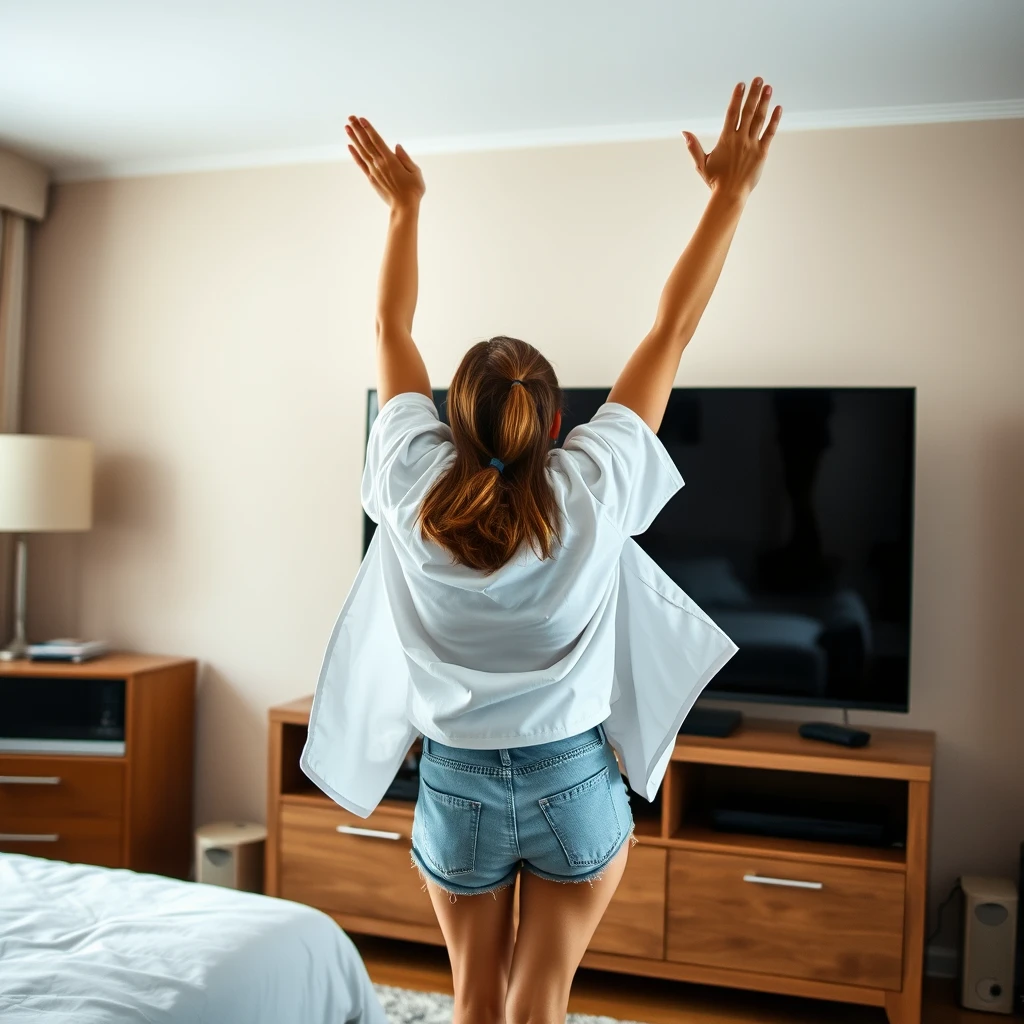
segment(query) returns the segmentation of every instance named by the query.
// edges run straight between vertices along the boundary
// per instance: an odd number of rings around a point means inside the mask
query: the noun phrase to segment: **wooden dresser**
[[[197,666],[194,660],[125,654],[106,657],[79,665],[30,662],[0,662],[0,851],[151,872],[187,878],[191,861],[195,682]],[[68,752],[75,744],[59,737],[68,732],[67,707],[55,707],[48,738],[10,738],[14,700],[24,703],[48,692],[72,698],[64,703],[75,704],[73,686],[89,686],[91,695],[102,680],[111,708],[106,710],[111,735],[121,734],[121,741],[94,743],[97,753],[91,753],[89,742],[76,745],[82,752]],[[39,752],[23,752],[26,747],[44,748]],[[9,702],[5,733],[5,695]]]
[[[892,1024],[920,1024],[934,735],[928,733],[878,729],[867,748],[853,750],[800,739],[795,723],[749,721],[729,739],[679,736],[661,792],[653,805],[632,796],[638,844],[632,849],[623,879],[582,964],[604,970],[884,1007]],[[322,908],[349,931],[433,943],[443,942],[432,909],[409,857],[413,804],[387,800],[366,820],[344,811],[317,790],[299,770],[299,757],[307,734],[310,698],[270,709],[270,732],[266,892]],[[897,840],[885,848],[729,833],[710,828],[710,810],[727,793],[759,793],[777,797],[787,793],[852,807],[865,802],[885,808]]]

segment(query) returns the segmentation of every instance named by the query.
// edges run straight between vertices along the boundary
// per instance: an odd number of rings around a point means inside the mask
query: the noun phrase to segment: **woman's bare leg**
[[[506,1003],[506,1024],[562,1024],[565,1019],[572,980],[590,941],[622,877],[630,844],[628,840],[609,864],[600,879],[592,883],[561,883],[544,880],[524,869],[520,875],[520,909]]]
[[[452,968],[455,997],[453,1024],[504,1024],[506,997],[514,943],[513,906],[515,885],[491,893],[454,897],[428,880],[427,888],[444,937]]]

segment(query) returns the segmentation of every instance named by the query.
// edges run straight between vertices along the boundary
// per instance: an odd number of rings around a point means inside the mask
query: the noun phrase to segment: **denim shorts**
[[[627,789],[602,726],[559,741],[526,747],[485,750],[455,748],[424,738],[420,763],[420,783],[412,834],[412,859],[426,878],[452,894],[466,895],[490,892],[514,883],[520,866],[545,879],[561,882],[594,881],[632,834],[633,822]]]

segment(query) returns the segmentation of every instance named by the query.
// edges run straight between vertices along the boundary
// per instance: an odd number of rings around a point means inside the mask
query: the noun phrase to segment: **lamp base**
[[[0,662],[28,659],[28,646],[25,624],[27,588],[27,539],[23,534],[17,536],[15,552],[14,605],[14,636],[0,653]]]
[[[28,658],[29,649],[28,645],[25,641],[16,638],[9,643],[6,648],[0,651],[0,661],[7,661],[24,660]]]

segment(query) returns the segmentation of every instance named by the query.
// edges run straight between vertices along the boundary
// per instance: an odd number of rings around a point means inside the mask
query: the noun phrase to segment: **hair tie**
[[[525,386],[522,380],[518,379],[515,379],[511,381],[510,387],[516,385]]]
[[[495,467],[502,474],[504,467],[504,463],[500,460],[496,458],[491,458],[489,465]]]

